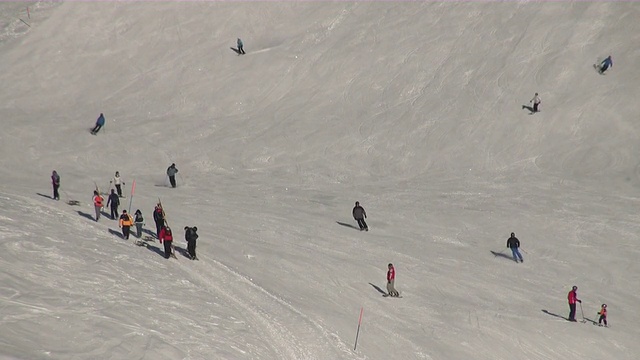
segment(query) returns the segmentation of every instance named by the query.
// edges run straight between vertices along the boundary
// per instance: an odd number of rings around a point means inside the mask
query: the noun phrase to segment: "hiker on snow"
[[[137,232],[137,237],[140,238],[142,237],[142,232],[144,223],[144,219],[140,210],[138,208],[135,213],[135,218],[134,220]]]
[[[95,135],[99,132],[100,129],[104,126],[105,122],[105,118],[103,114],[104,113],[100,113],[95,126],[91,131],[92,134]]]
[[[599,67],[599,72],[600,74],[604,74],[604,73],[608,68],[613,66],[611,55],[610,54],[607,58],[602,61]]]
[[[56,171],[54,170],[51,177],[53,189],[53,199],[55,200],[59,200],[60,198],[58,190],[59,190],[60,184],[60,177]]]
[[[569,317],[568,320],[574,322],[576,322],[575,316],[576,310],[576,302],[581,303],[581,302],[582,301],[577,298],[577,286],[573,286],[571,291],[568,294],[568,302],[570,309]]]
[[[164,220],[165,216],[164,212],[160,203],[158,203],[154,209],[153,216],[154,221],[156,225],[156,234],[158,239],[160,239],[160,233],[164,224]]]
[[[96,215],[95,220],[96,222],[99,221],[100,216],[102,208],[103,208],[103,203],[104,199],[100,196],[97,190],[94,190],[93,203],[94,201],[95,215]]]
[[[175,163],[172,163],[167,169],[166,173],[169,178],[172,188],[176,188],[176,181],[175,176],[178,172],[178,170],[176,167]]]
[[[159,240],[161,244],[164,242],[164,246],[165,258],[168,259],[172,254],[172,239],[173,241],[172,233],[171,229],[167,226],[163,226],[160,232]]]
[[[116,190],[119,197],[122,197],[122,192],[121,185],[125,185],[125,184],[121,179],[120,175],[118,171],[116,171],[114,177],[110,182],[110,185],[113,184],[115,185]]]
[[[539,112],[539,110],[538,108],[541,103],[541,98],[540,98],[538,93],[535,93],[534,97],[530,100],[530,103],[533,103],[533,111],[534,113]]]
[[[122,234],[124,239],[129,239],[130,229],[130,228],[133,224],[133,221],[131,217],[127,212],[126,210],[123,210],[122,214],[120,217],[119,222],[119,226],[122,230]]]
[[[518,263],[518,259],[522,262],[523,262],[523,258],[519,251],[520,244],[519,240],[515,237],[515,233],[511,232],[511,236],[507,241],[507,247],[511,249],[514,261]]]
[[[197,231],[197,227],[193,226],[195,227],[186,227],[184,228],[185,232],[185,239],[187,242],[187,250],[191,260],[197,260],[196,251],[196,241],[198,237]]]
[[[245,51],[243,49],[243,43],[241,39],[239,37],[237,40],[237,45],[238,53],[241,54],[245,54]]]
[[[368,231],[368,227],[364,219],[367,217],[366,212],[363,207],[361,207],[359,201],[355,201],[355,206],[352,211],[352,214],[354,218],[357,222],[361,231],[364,230]]]
[[[598,323],[601,327],[603,321],[606,328],[608,326],[607,321],[607,306],[606,304],[602,304],[601,309],[597,314],[600,315]]]
[[[388,263],[387,282],[387,286],[388,296],[397,297],[399,296],[399,294],[396,290],[394,286],[395,280],[395,269],[392,263]]]
[[[114,189],[112,189],[107,201],[107,206],[110,207],[111,213],[111,217],[114,221],[119,216],[118,211],[118,207],[120,204],[119,196],[116,194]]]

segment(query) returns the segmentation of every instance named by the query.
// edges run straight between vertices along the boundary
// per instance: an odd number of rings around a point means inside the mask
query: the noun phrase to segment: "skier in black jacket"
[[[186,227],[184,228],[185,232],[185,239],[188,243],[187,247],[188,253],[190,257],[191,260],[198,260],[197,256],[196,255],[196,240],[198,239],[197,228],[198,227]]]
[[[155,208],[154,207],[153,218],[156,225],[157,234],[157,238],[159,239],[161,230],[164,225],[164,223],[165,217],[164,212],[160,203],[159,202]]]
[[[518,263],[518,259],[522,262],[523,262],[523,258],[519,251],[520,244],[519,240],[515,237],[515,233],[512,232],[510,237],[507,241],[507,247],[511,249],[513,256],[514,261]]]
[[[361,231],[364,230],[368,231],[368,227],[364,219],[367,217],[366,212],[363,207],[362,207],[358,201],[355,201],[355,206],[352,211],[352,214],[354,218],[357,222],[359,226]]]
[[[107,206],[110,206],[111,213],[111,217],[114,221],[119,216],[118,211],[118,207],[120,204],[119,200],[119,196],[116,194],[114,189],[112,189],[107,202]]]

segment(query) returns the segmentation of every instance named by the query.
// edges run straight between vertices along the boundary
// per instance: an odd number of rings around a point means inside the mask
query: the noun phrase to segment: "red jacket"
[[[161,230],[159,238],[160,242],[165,241],[171,241],[173,240],[171,230],[167,230],[166,226],[165,228],[164,226]]]
[[[391,266],[388,271],[387,274],[387,281],[390,281],[395,279],[395,268],[392,266]]]
[[[575,290],[571,290],[568,294],[568,303],[571,304],[576,304],[577,300],[578,301],[576,292]]]

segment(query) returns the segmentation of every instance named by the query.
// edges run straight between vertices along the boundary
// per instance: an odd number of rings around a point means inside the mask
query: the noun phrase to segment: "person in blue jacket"
[[[608,69],[608,68],[613,66],[611,55],[610,55],[605,59],[604,59],[600,65],[599,69],[599,73],[602,74]]]
[[[241,54],[245,54],[245,51],[243,49],[243,43],[241,39],[239,37],[237,40],[237,45],[238,53]]]
[[[92,129],[91,133],[94,135],[96,135],[100,129],[104,126],[105,122],[105,118],[102,112],[100,114],[96,122],[96,124],[94,128]]]

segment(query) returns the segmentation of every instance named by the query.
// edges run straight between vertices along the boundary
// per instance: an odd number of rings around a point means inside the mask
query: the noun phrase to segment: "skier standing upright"
[[[97,190],[94,190],[94,194],[93,198],[95,213],[95,222],[99,221],[100,216],[102,208],[103,208],[103,202],[104,200],[100,195]]]
[[[105,123],[105,118],[102,112],[100,114],[97,120],[96,119],[96,124],[94,128],[92,129],[91,133],[95,136],[104,125]]]
[[[606,328],[608,326],[607,321],[607,306],[606,304],[602,304],[601,309],[597,314],[600,315],[598,323],[601,327],[602,325],[603,321]]]
[[[175,163],[172,163],[167,169],[166,173],[169,178],[172,188],[176,188],[176,181],[175,176],[178,172],[178,170],[176,167]]]
[[[53,189],[53,199],[55,200],[59,200],[60,198],[58,190],[59,190],[60,184],[60,177],[56,171],[54,170],[51,177]]]
[[[158,203],[154,209],[153,216],[154,221],[156,225],[156,234],[158,239],[160,239],[160,233],[164,224],[164,220],[165,216],[164,212],[160,203]]]
[[[361,231],[364,230],[368,231],[368,227],[364,219],[367,217],[365,209],[362,207],[358,201],[356,201],[354,207],[352,211],[352,214],[354,218],[357,222]]]
[[[397,297],[399,296],[399,294],[396,290],[394,285],[395,281],[395,269],[392,263],[388,263],[387,280],[387,286],[388,296]]]
[[[119,216],[118,209],[118,207],[120,204],[119,196],[116,194],[114,189],[112,189],[107,201],[107,206],[110,207],[111,214],[111,218],[114,220]]]
[[[245,52],[243,48],[243,43],[241,39],[239,38],[238,37],[237,42],[238,54],[245,54]]]
[[[159,241],[164,244],[164,246],[165,258],[169,258],[172,254],[172,239],[173,241],[172,233],[171,229],[167,226],[163,226],[160,232]]]
[[[608,68],[613,66],[612,58],[610,54],[607,58],[602,61],[599,67],[599,72],[600,74],[604,74],[604,73]]]
[[[122,230],[123,238],[125,239],[129,239],[130,229],[130,228],[133,224],[133,221],[131,217],[127,212],[127,211],[123,209],[122,214],[120,217],[119,222],[119,226]]]
[[[187,242],[187,249],[191,260],[197,260],[196,251],[196,241],[198,237],[197,231],[197,227],[193,226],[195,227],[186,227],[184,228],[185,232],[185,239]]]
[[[140,210],[138,208],[135,213],[135,218],[134,220],[137,232],[137,237],[140,238],[142,237],[142,232],[144,224],[144,219]]]
[[[533,111],[534,113],[539,112],[539,110],[538,108],[541,103],[541,98],[540,98],[538,93],[536,92],[534,96],[530,101],[530,103],[533,103]]]
[[[519,240],[515,237],[515,233],[512,232],[510,237],[507,241],[507,247],[511,249],[514,261],[518,263],[518,259],[522,262],[523,262],[523,258],[519,251],[520,244]]]
[[[119,171],[116,171],[114,176],[112,180],[111,179],[110,184],[114,184],[115,187],[118,195],[120,197],[122,197],[122,190],[121,185],[125,185],[126,184],[122,181],[120,176]]]
[[[570,310],[568,321],[576,322],[575,316],[576,310],[576,302],[581,303],[581,300],[577,298],[577,291],[578,287],[577,286],[573,286],[571,291],[568,294],[568,302]]]

